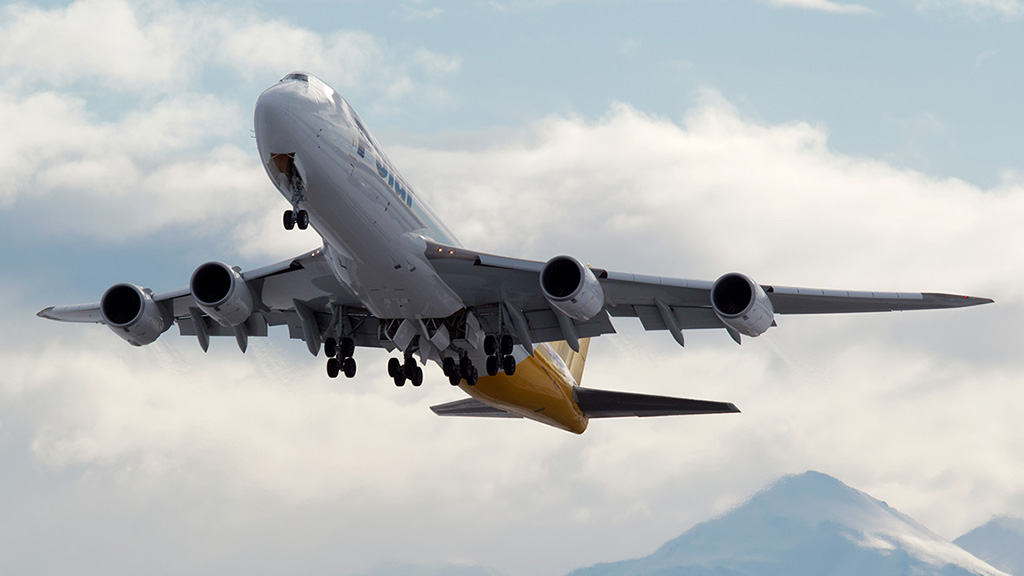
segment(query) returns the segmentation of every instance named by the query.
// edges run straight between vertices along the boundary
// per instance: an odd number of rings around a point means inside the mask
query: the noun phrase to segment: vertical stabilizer
[[[556,342],[552,342],[551,345],[557,354],[561,357],[575,380],[576,385],[581,385],[584,368],[590,343],[590,338],[581,338],[579,341],[580,352],[575,352],[566,341]]]

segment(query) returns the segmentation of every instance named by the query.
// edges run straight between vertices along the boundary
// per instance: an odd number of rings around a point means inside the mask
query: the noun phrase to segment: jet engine
[[[171,326],[172,320],[152,297],[151,292],[133,284],[121,283],[113,286],[104,293],[100,302],[100,311],[105,324],[119,336],[135,346],[149,345]]]
[[[714,284],[711,291],[712,307],[719,319],[730,328],[741,334],[753,337],[763,334],[774,323],[774,312],[772,304],[762,287],[743,274],[731,273],[722,276]]]
[[[236,326],[245,322],[251,314],[254,308],[252,292],[238,270],[219,262],[208,262],[198,267],[192,275],[189,286],[195,300],[203,312],[215,321],[226,327]]]
[[[569,256],[556,256],[546,263],[540,273],[540,283],[543,294],[552,306],[571,318],[580,321],[587,321],[595,316],[603,309],[605,302],[603,289],[592,271],[577,260]]]

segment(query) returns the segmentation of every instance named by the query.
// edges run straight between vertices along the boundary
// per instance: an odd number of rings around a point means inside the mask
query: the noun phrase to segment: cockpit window
[[[281,81],[291,80],[295,80],[303,82],[308,82],[308,75],[303,73],[291,73],[284,77]]]

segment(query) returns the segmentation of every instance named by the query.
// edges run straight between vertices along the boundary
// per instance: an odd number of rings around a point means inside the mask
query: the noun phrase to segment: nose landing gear
[[[305,230],[309,225],[309,216],[305,209],[299,209],[300,203],[305,202],[304,192],[305,184],[296,162],[294,153],[271,153],[268,165],[272,171],[276,171],[283,178],[291,192],[290,202],[293,208],[283,213],[283,225],[286,230],[291,230],[297,226],[301,230]]]
[[[297,226],[301,230],[307,229],[309,224],[309,217],[307,211],[299,209],[301,210],[288,210],[284,212],[283,221],[284,228],[287,230],[291,230]]]

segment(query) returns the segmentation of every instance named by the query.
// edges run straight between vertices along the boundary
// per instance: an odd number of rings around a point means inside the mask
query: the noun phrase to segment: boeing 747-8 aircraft
[[[264,91],[255,105],[255,129],[258,151],[269,178],[291,205],[282,222],[287,229],[313,227],[323,239],[323,247],[282,262],[246,272],[220,262],[205,262],[194,271],[187,287],[158,294],[127,282],[111,286],[96,304],[48,307],[37,315],[53,320],[104,324],[135,347],[150,344],[176,323],[180,334],[195,337],[205,352],[213,336],[233,336],[243,353],[250,337],[267,336],[269,326],[287,326],[291,337],[303,339],[314,356],[324,349],[329,377],[356,375],[356,347],[381,347],[394,352],[387,369],[396,386],[421,385],[428,360],[439,364],[448,381],[471,397],[431,408],[439,415],[526,418],[581,434],[591,418],[739,412],[733,404],[590,389],[580,386],[590,338],[615,332],[610,317],[637,317],[646,330],[665,330],[682,346],[686,329],[724,329],[738,344],[743,336],[757,337],[775,325],[775,315],[866,312],[964,307],[988,303],[989,299],[933,293],[851,292],[762,285],[739,273],[724,274],[714,282],[643,276],[584,266],[578,259],[563,255],[539,262],[480,253],[464,247],[393,166],[350,105],[328,85],[312,75],[296,71]]]

